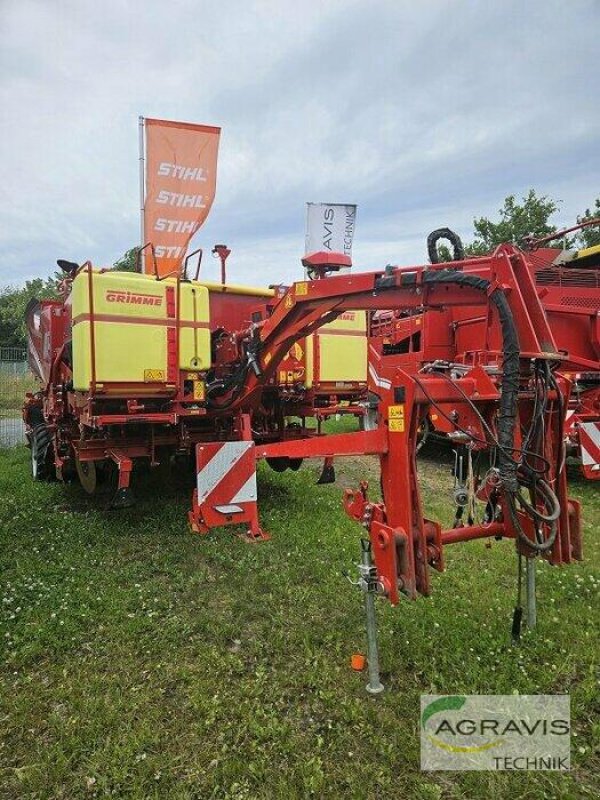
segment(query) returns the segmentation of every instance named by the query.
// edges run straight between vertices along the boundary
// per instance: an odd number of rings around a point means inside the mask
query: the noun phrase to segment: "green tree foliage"
[[[114,263],[112,269],[116,271],[137,272],[137,261],[138,247],[134,247],[126,251],[122,257]]]
[[[576,244],[580,249],[591,247],[596,245],[600,245],[600,225],[596,226],[592,226],[583,229],[578,232],[576,238]],[[600,196],[595,201],[593,209],[587,209],[583,215],[577,217],[577,222],[580,223],[593,219],[600,218]]]
[[[49,299],[58,297],[56,281],[54,278],[44,279],[39,278],[25,282],[24,287],[5,287],[0,290],[0,345],[8,347],[25,347],[27,340],[26,328],[24,316],[25,309],[31,298],[42,299]]]
[[[453,256],[448,246],[442,243],[438,243],[436,247],[439,261],[441,263],[451,262],[453,260]]]
[[[521,203],[517,202],[515,196],[511,195],[505,198],[503,207],[499,211],[500,218],[496,223],[485,217],[474,218],[475,240],[464,248],[468,255],[482,255],[488,253],[502,243],[511,242],[518,244],[528,235],[543,237],[556,231],[556,226],[550,224],[549,219],[558,209],[557,203],[546,196],[537,197],[536,191],[532,189],[522,199]]]

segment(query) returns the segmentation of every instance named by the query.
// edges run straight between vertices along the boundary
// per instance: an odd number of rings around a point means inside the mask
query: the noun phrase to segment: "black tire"
[[[31,448],[34,428],[39,425],[44,424],[44,419],[42,409],[34,406],[27,411],[25,420],[27,427],[26,433],[27,447]]]
[[[56,476],[52,455],[52,437],[48,427],[44,424],[38,424],[33,430],[31,436],[31,458],[32,476],[35,481],[45,481],[54,480]]]

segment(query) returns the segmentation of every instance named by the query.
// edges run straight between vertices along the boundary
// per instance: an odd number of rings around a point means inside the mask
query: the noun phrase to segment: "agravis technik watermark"
[[[565,771],[570,769],[570,697],[565,695],[422,695],[421,701],[420,729],[421,733],[421,770],[540,770]]]

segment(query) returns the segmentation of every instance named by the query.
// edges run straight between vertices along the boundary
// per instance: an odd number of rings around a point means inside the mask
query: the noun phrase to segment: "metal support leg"
[[[122,452],[117,449],[111,449],[106,453],[117,466],[118,470],[118,488],[111,502],[110,507],[114,509],[126,508],[131,507],[134,503],[130,488],[130,479],[133,466],[133,461],[127,454]]]
[[[371,558],[371,548],[370,541],[364,539],[360,541],[362,546],[360,571],[361,575],[361,587],[364,593],[366,617],[368,670],[369,674],[369,681],[365,689],[371,694],[379,694],[385,689],[380,680],[375,607],[375,595],[378,589],[376,571]]]
[[[536,599],[536,567],[534,558],[526,558],[526,583],[527,605],[527,625],[529,629],[535,628],[537,620]]]
[[[317,485],[329,484],[335,482],[335,474],[334,461],[333,457],[325,457],[321,474],[317,482]]]

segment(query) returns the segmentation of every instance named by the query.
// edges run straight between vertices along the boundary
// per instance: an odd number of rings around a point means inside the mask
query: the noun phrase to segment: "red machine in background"
[[[533,267],[540,296],[560,348],[566,354],[562,368],[570,379],[574,381],[566,424],[567,455],[573,463],[578,465],[583,476],[589,480],[600,480],[600,245],[575,252],[566,252],[553,248],[532,248],[528,254]]]
[[[568,461],[579,466],[584,477],[591,480],[600,480],[600,245],[577,252],[566,252],[558,248],[539,247],[532,240],[523,255],[536,285],[537,292],[562,357],[560,370],[574,383],[569,405],[565,433]],[[486,346],[490,320],[476,308],[441,309],[438,313],[411,313],[388,310],[374,313],[369,320],[369,334],[371,345],[381,354],[396,356],[406,370],[417,373],[439,363],[454,362],[454,375],[462,371],[461,362],[469,363],[472,353]],[[457,432],[448,416],[452,414],[452,408],[446,408],[446,416],[432,412],[424,428],[455,438]],[[449,238],[460,258],[465,258],[460,241],[452,231],[443,229],[433,232],[429,238],[429,253],[433,264],[437,262],[436,244],[439,238]],[[560,238],[564,231],[554,235]]]

